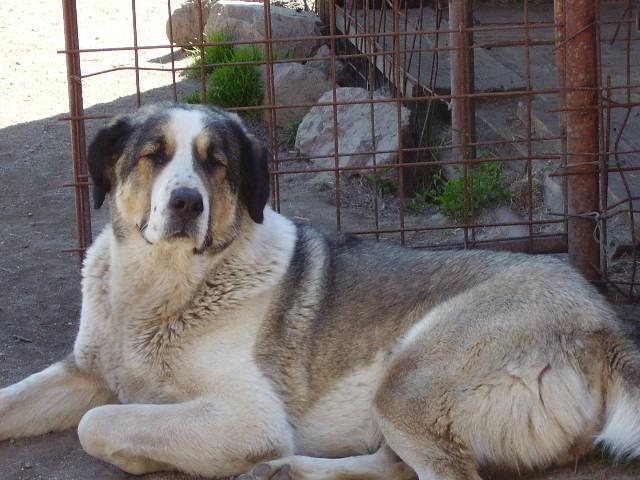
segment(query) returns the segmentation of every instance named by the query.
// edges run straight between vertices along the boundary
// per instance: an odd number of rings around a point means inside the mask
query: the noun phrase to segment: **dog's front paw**
[[[272,462],[270,463],[266,463],[260,464],[255,467],[248,473],[237,477],[237,480],[296,480],[292,473],[291,468],[289,464],[280,464],[277,462]]]

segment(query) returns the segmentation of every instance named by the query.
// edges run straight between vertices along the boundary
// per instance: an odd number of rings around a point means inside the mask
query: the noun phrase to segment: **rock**
[[[199,28],[200,22],[197,0],[185,0],[181,6],[175,9],[171,15],[171,22],[167,21],[166,26],[166,30],[167,38],[175,44],[182,45],[193,43],[198,41],[200,32]],[[209,17],[210,12],[215,0],[202,0],[202,18],[205,23]],[[171,33],[171,27],[173,31],[173,36]]]
[[[276,105],[288,105],[306,103],[316,103],[323,93],[332,88],[332,80],[319,70],[299,63],[283,63],[274,65],[273,72]],[[276,114],[277,124],[281,126],[299,122],[309,110],[309,108],[293,108],[289,109],[277,109]]]
[[[349,153],[349,155],[340,157],[340,167],[373,165],[373,155],[369,153],[357,153],[372,151],[374,147],[371,134],[371,108],[369,103],[338,105],[338,148],[340,153]],[[314,106],[304,118],[298,129],[295,145],[302,155],[314,157],[334,154],[334,127],[332,106]],[[379,153],[375,155],[377,165],[393,163],[397,160],[396,150],[399,144],[397,108],[395,103],[379,103],[374,105],[375,137],[375,151],[391,151],[387,153]],[[338,102],[364,100],[369,100],[369,93],[363,88],[342,87],[335,90]],[[402,129],[403,138],[407,138],[410,125],[410,111],[405,107],[401,107]],[[324,167],[332,167],[335,163],[334,157],[313,159],[316,165]],[[333,102],[333,91],[328,91],[319,98],[318,103]],[[375,92],[372,99],[384,99],[389,98],[379,92]]]
[[[488,240],[514,238],[523,238],[529,236],[529,231],[527,225],[503,225],[505,226],[485,227],[479,227],[476,231],[476,238],[479,240]],[[483,224],[510,223],[524,223],[527,221],[510,207],[502,205],[492,210],[484,211],[477,220],[478,223]]]
[[[322,45],[311,60],[307,61],[306,65],[317,69],[323,72],[328,78],[332,79],[332,64],[330,59],[331,53],[330,47],[326,45]],[[336,60],[336,81],[338,85],[345,85],[347,82],[347,71],[343,62],[339,60]]]
[[[211,10],[205,28],[206,33],[223,30],[230,32],[240,40],[261,42],[265,39],[264,12],[263,2],[257,3],[235,0],[221,0],[216,3]],[[281,7],[270,6],[272,38],[282,39],[298,37],[308,37],[320,34],[320,18],[313,13],[293,10]],[[304,57],[309,56],[311,51],[319,45],[321,40],[317,40],[273,43],[273,47],[282,55],[292,54],[296,57]]]

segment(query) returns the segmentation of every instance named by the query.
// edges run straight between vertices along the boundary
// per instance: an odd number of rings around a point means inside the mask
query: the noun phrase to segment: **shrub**
[[[183,103],[192,104],[198,104],[202,103],[202,101],[200,93],[196,91],[197,92],[193,92],[182,99]]]
[[[447,183],[444,177],[442,169],[438,169],[435,173],[433,173],[426,187],[416,193],[415,198],[408,203],[407,206],[408,210],[418,211],[438,206],[441,202],[441,196]]]
[[[392,168],[383,168],[378,169],[378,173],[374,174],[370,177],[372,184],[375,189],[377,194],[383,196],[389,194],[396,194],[399,190],[399,184],[396,170]]]
[[[229,65],[216,68],[212,73],[209,80],[208,101],[224,108],[246,106],[256,106],[262,104],[264,87],[259,66],[254,64],[238,65]],[[260,49],[255,47],[242,47],[234,50],[233,54],[228,58],[227,63],[244,62],[254,62],[263,60],[263,55]]]
[[[512,194],[504,184],[502,165],[498,162],[490,161],[475,165],[468,170],[467,183],[469,195],[469,215],[473,216],[483,209],[494,207],[510,200]],[[407,206],[413,210],[419,210],[430,207],[440,206],[443,214],[451,218],[460,219],[464,216],[465,195],[464,188],[464,178],[460,177],[445,181],[441,169],[433,175],[431,185],[417,194],[415,199]],[[481,153],[481,158],[489,158],[493,156],[490,152]]]
[[[217,64],[227,63],[234,52],[234,45],[213,45],[204,47],[204,56],[203,56],[200,47],[195,47],[186,51],[187,56],[191,58],[188,69],[183,71],[183,75],[189,78],[196,78],[200,76],[200,67],[204,58],[206,74],[211,74],[215,69]],[[217,31],[211,33],[206,36],[206,42],[211,43],[226,42],[234,40],[233,36],[229,33],[224,31]]]

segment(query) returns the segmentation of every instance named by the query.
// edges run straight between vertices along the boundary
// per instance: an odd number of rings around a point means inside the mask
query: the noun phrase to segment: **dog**
[[[84,451],[135,475],[169,469],[207,476],[260,480],[273,479],[478,480],[481,466],[517,471],[539,469],[575,459],[600,443],[620,458],[640,456],[640,349],[622,332],[615,315],[598,292],[575,271],[557,259],[486,251],[418,251],[348,236],[330,239],[308,226],[296,225],[267,206],[270,180],[265,147],[246,130],[238,116],[213,107],[161,103],[116,119],[98,133],[87,151],[96,208],[110,197],[111,221],[87,251],[83,269],[81,319],[72,354],[60,362],[0,391],[0,441],[76,427]]]

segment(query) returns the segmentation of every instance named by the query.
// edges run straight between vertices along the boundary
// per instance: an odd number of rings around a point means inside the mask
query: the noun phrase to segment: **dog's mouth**
[[[189,239],[196,243],[200,243],[201,239],[198,238],[199,234],[198,226],[193,222],[184,223],[179,221],[175,221],[168,224],[162,237],[168,240],[182,240]]]
[[[188,238],[192,238],[192,236],[184,229],[168,236],[166,237],[169,239],[177,239]]]

